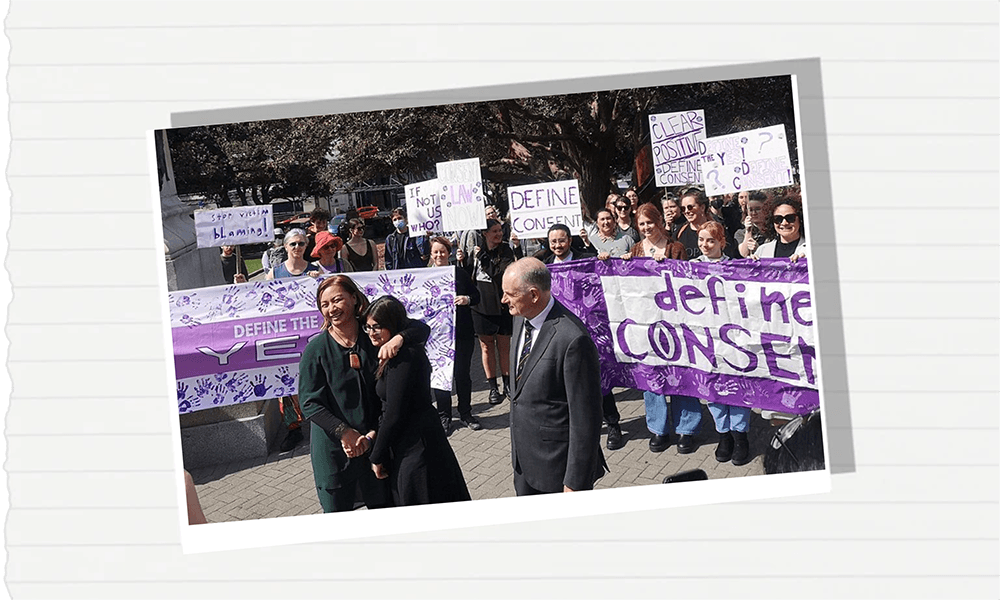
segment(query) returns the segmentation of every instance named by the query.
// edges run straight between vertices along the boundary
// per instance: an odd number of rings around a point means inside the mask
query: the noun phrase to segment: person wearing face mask
[[[387,236],[385,243],[385,270],[390,270],[423,267],[427,265],[430,253],[426,236],[422,236],[414,238],[409,236],[404,209],[396,208],[392,212],[394,231]]]

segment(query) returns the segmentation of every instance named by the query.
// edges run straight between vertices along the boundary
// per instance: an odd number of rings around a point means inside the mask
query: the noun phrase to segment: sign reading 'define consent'
[[[577,179],[563,181],[548,182],[508,188],[508,198],[512,221],[512,232],[522,239],[545,238],[550,227],[556,224],[565,224],[576,235],[583,226],[579,189]]]
[[[441,210],[438,202],[439,194],[438,179],[429,180],[405,186],[405,197],[407,213],[407,220],[410,237],[420,237],[428,233],[439,233],[444,231],[441,225]]]
[[[616,386],[633,387],[658,393],[686,395],[726,404],[802,414],[819,407],[814,317],[807,265],[780,259],[712,263],[643,259],[601,261],[595,258],[551,266],[553,295],[586,323],[600,355],[602,388],[607,391]]]
[[[265,242],[269,243],[274,240],[272,207],[268,205],[227,208],[194,212],[197,247],[204,248]]]
[[[700,167],[701,143],[705,138],[705,122],[703,109],[649,115],[652,156],[656,183],[658,187],[681,186],[702,182],[702,175]]]
[[[701,159],[701,166],[706,193],[711,196],[790,185],[793,181],[787,141],[783,124],[705,139]]]
[[[483,186],[479,158],[469,159],[437,163],[437,175],[442,226],[445,231],[461,231],[473,229],[484,229],[486,224]]]

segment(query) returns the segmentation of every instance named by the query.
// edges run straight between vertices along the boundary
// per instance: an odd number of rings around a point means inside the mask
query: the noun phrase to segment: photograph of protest
[[[820,371],[807,232],[809,217],[802,172],[794,76],[763,77],[177,128],[153,132],[165,255],[164,265],[179,428],[188,495],[189,523],[210,523],[638,486],[697,486],[690,482],[826,470],[820,403]]]

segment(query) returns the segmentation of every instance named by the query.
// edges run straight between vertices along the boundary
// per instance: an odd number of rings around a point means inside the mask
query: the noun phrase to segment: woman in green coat
[[[405,342],[422,343],[429,337],[430,328],[419,321],[411,320],[411,326],[377,351],[363,332],[359,318],[368,305],[368,300],[353,281],[345,275],[338,275],[321,281],[317,291],[317,306],[324,319],[322,330],[308,344],[300,361],[299,399],[303,413],[311,422],[311,458],[318,496],[324,512],[353,510],[359,485],[366,506],[370,509],[391,506],[392,502],[387,482],[376,478],[366,454],[373,444],[381,408],[375,389],[375,374],[380,356],[387,359],[395,355]]]

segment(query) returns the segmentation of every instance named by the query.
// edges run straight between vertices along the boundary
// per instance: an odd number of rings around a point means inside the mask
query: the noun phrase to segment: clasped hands
[[[357,431],[349,427],[341,436],[342,447],[346,455],[350,458],[354,458],[364,455],[371,447],[373,443],[375,432],[373,431],[366,436],[362,435]]]

